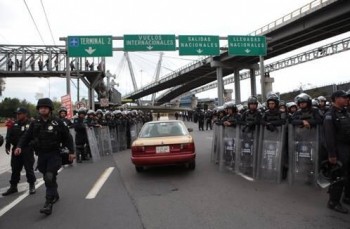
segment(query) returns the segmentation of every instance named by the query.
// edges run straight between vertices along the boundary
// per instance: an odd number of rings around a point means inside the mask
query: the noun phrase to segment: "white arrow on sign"
[[[152,50],[153,48],[153,46],[147,46],[148,51],[149,50]]]
[[[92,47],[88,47],[90,48],[84,50],[90,55],[96,51],[97,50],[92,48]]]
[[[250,53],[252,51],[250,49],[246,49],[245,51],[246,53]]]
[[[199,49],[197,50],[196,50],[198,54],[199,52],[199,54],[203,52],[203,50]]]

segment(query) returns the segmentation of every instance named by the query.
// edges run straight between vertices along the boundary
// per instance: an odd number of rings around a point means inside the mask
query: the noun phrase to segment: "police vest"
[[[244,121],[248,124],[252,124],[257,123],[258,119],[258,115],[259,113],[258,111],[254,112],[246,111],[245,115],[245,119]]]
[[[338,130],[336,134],[336,139],[341,142],[343,142],[349,144],[350,140],[350,113],[345,110],[341,111],[343,112],[334,112],[335,118],[335,125],[337,130]]]
[[[278,110],[276,111],[267,111],[265,114],[265,121],[268,122],[274,121],[281,120],[281,114]]]
[[[60,124],[60,120],[55,119],[44,122],[39,119],[34,122],[34,147],[36,151],[47,151],[49,152],[57,150],[60,148],[61,136]]]
[[[29,121],[21,122],[16,121],[10,130],[9,140],[9,144],[10,143],[15,146],[17,145],[20,138],[25,132],[29,127]]]

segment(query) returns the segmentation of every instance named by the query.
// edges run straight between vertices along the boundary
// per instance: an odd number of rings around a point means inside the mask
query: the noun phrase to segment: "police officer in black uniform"
[[[260,124],[262,116],[260,110],[258,110],[258,101],[257,97],[254,96],[250,96],[248,99],[248,109],[243,113],[241,121],[242,125],[244,125],[244,127],[242,129],[243,132],[250,132],[256,129],[255,128],[255,127]]]
[[[332,101],[332,107],[325,114],[323,123],[326,147],[328,154],[328,159],[331,164],[335,165],[339,160],[342,164],[340,177],[345,179],[329,186],[329,195],[328,208],[329,208],[341,213],[348,213],[348,209],[341,204],[341,199],[344,191],[343,203],[350,204],[350,184],[349,180],[350,176],[350,115],[346,108],[348,105],[349,99],[345,91],[340,90],[334,92],[331,97]]]
[[[261,123],[265,126],[267,130],[271,131],[275,131],[277,126],[279,126],[284,125],[286,121],[286,117],[283,117],[283,115],[279,109],[279,99],[277,95],[275,94],[270,94],[266,102],[267,105],[267,109],[264,113],[262,117],[262,121]]]
[[[87,159],[88,155],[88,138],[86,130],[87,125],[85,117],[87,113],[85,108],[80,108],[78,111],[78,117],[73,120],[73,126],[75,130],[76,133],[75,137],[76,151],[77,163],[82,163],[82,159],[83,160]]]
[[[299,108],[292,116],[291,119],[291,123],[293,126],[297,126],[301,128],[315,128],[317,125],[322,124],[322,118],[318,109],[313,107],[312,106],[312,101],[311,97],[307,94],[306,93],[302,93],[295,98],[297,104]]]
[[[36,107],[39,113],[39,118],[38,118],[32,122],[27,130],[20,139],[14,154],[17,156],[25,153],[24,150],[27,145],[32,142],[35,150],[38,155],[38,169],[43,175],[46,188],[46,200],[44,206],[40,209],[40,213],[51,215],[53,204],[59,199],[59,195],[57,191],[58,186],[56,180],[58,172],[61,166],[62,160],[60,153],[60,148],[63,146],[67,147],[69,151],[69,160],[73,161],[75,157],[74,152],[73,143],[71,140],[70,135],[68,130],[61,120],[52,116],[53,104],[49,98],[39,99]]]
[[[6,139],[5,149],[7,154],[11,153],[11,161],[12,173],[10,183],[10,188],[4,193],[1,195],[6,196],[18,192],[17,185],[20,180],[20,174],[23,167],[25,168],[27,180],[29,184],[29,193],[32,194],[36,193],[35,187],[35,183],[36,179],[33,168],[35,160],[33,148],[31,146],[27,146],[22,149],[23,153],[20,155],[15,155],[14,152],[20,138],[25,132],[29,127],[30,122],[27,117],[28,111],[24,108],[18,108],[16,112],[17,116],[17,119],[13,126],[7,130]],[[12,145],[12,150],[10,149]]]
[[[222,119],[224,127],[236,127],[241,121],[241,116],[239,112],[238,114],[238,109],[236,105],[232,102],[226,104],[225,108],[227,111],[227,115]]]
[[[67,116],[68,112],[66,107],[61,107],[58,112],[59,118],[65,123],[68,128],[70,128],[72,126],[72,122],[68,119],[67,120]]]

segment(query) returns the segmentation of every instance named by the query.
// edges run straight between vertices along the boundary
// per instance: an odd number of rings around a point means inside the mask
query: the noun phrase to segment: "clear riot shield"
[[[285,125],[279,126],[273,132],[266,129],[266,126],[260,126],[259,141],[258,167],[257,172],[257,177],[262,180],[272,181],[277,183],[281,183],[282,173],[282,159],[283,151],[285,143],[285,137],[286,126]]]
[[[110,127],[109,129],[111,142],[112,152],[115,153],[119,151],[117,131],[117,128],[115,127]]]
[[[136,140],[137,136],[137,126],[136,124],[132,124],[130,127],[131,142],[131,143]]]
[[[211,162],[216,163],[216,165],[219,161],[220,157],[220,148],[222,148],[222,139],[220,139],[220,135],[222,138],[223,134],[223,127],[222,125],[218,125],[214,124],[213,129],[213,135],[211,153]]]
[[[289,175],[288,180],[291,185],[295,183],[304,184],[316,184],[316,179],[318,175],[318,162],[319,140],[319,127],[310,129],[297,127],[289,125],[289,134],[288,138],[289,142]]]
[[[240,126],[239,133],[239,143],[237,151],[237,162],[236,171],[239,175],[240,174],[254,178],[256,177],[257,164],[258,150],[259,130],[259,126],[257,126],[253,129],[249,129],[245,126]]]
[[[127,128],[126,127],[126,122],[122,122],[118,127],[118,138],[120,142],[120,151],[122,151],[126,149],[127,149],[127,145],[126,132]]]
[[[101,155],[108,155],[112,153],[112,147],[111,143],[109,127],[107,126],[103,126],[98,129],[100,129],[100,133],[102,149],[102,153],[100,152]]]
[[[236,154],[239,141],[238,139],[239,133],[238,134],[239,128],[237,127],[224,127],[223,135],[223,144],[222,155],[220,158],[220,171],[224,171],[225,170],[235,172],[236,160]]]
[[[99,151],[97,145],[97,140],[96,138],[94,129],[89,127],[86,127],[86,129],[89,145],[90,150],[92,158],[92,159],[94,162],[100,160],[100,156]]]
[[[96,139],[98,151],[101,156],[102,156],[104,151],[103,152],[102,138],[100,128],[96,127],[92,127],[93,132],[94,131]]]
[[[70,128],[69,131],[73,139],[74,152],[75,151],[76,153],[76,148],[75,139],[76,133],[74,129],[72,128]]]

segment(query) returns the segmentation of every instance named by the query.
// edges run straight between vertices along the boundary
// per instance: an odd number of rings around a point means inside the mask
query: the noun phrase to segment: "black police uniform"
[[[88,138],[86,130],[86,125],[87,127],[86,120],[83,118],[79,117],[73,120],[73,126],[75,130],[76,134],[75,136],[76,152],[77,162],[81,164],[82,160],[86,160],[90,155]]]
[[[34,149],[38,155],[38,169],[43,175],[46,188],[46,201],[44,207],[39,211],[42,213],[51,214],[52,208],[52,204],[58,200],[59,196],[57,190],[58,186],[56,181],[57,175],[62,163],[60,152],[61,147],[67,147],[70,153],[74,153],[73,143],[68,129],[60,119],[54,117],[50,117],[46,120],[40,117],[32,122],[27,130],[19,141],[18,148],[24,149],[31,141],[34,146]],[[48,107],[52,110],[53,107],[51,99],[44,98],[39,100],[37,108],[43,106]]]
[[[12,127],[7,130],[6,138],[6,142],[5,146],[6,150],[10,151],[12,145],[11,156],[11,163],[12,173],[10,182],[11,186],[9,190],[2,195],[7,195],[17,191],[17,185],[20,180],[21,172],[23,167],[25,168],[27,181],[30,185],[30,193],[33,194],[35,193],[35,188],[34,183],[36,182],[36,178],[34,172],[34,168],[33,170],[35,160],[34,155],[34,151],[32,147],[28,145],[22,149],[22,153],[19,155],[14,155],[14,150],[16,149],[18,142],[20,138],[25,132],[29,128],[30,122],[29,120],[23,121],[25,122],[16,121]]]
[[[346,209],[342,211],[343,207],[339,206],[339,204],[344,190],[344,203],[346,200],[349,205],[350,203],[350,184],[349,180],[350,176],[350,113],[344,108],[338,108],[333,105],[325,115],[323,123],[325,139],[326,146],[328,153],[329,158],[336,157],[342,164],[341,172],[340,176],[344,176],[345,180],[334,184],[329,187],[329,198],[328,207],[332,208],[343,213],[347,212]]]
[[[254,128],[261,123],[262,115],[260,111],[256,109],[257,110],[248,110],[243,113],[241,120],[241,124],[245,126],[242,129],[243,132],[250,132],[256,129]]]

